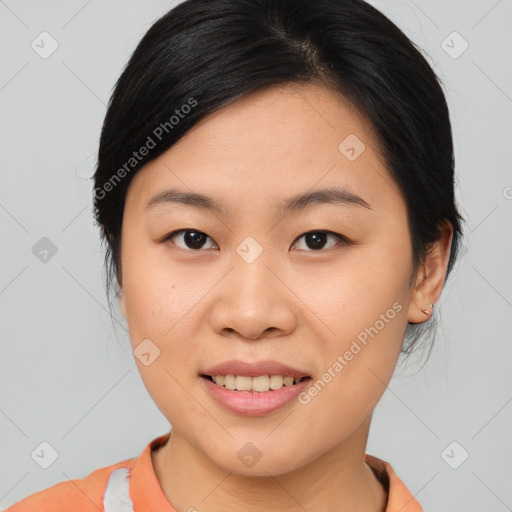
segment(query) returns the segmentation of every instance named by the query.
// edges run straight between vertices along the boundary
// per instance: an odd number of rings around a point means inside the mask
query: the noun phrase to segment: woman
[[[449,113],[439,81],[419,51],[392,22],[362,0],[186,0],[157,21],[142,39],[115,87],[102,130],[94,194],[96,218],[107,246],[108,290],[115,287],[142,379],[153,400],[172,425],[171,432],[150,442],[140,456],[99,469],[83,479],[60,483],[14,504],[8,511],[222,511],[226,510],[421,511],[421,507],[389,463],[365,452],[372,414],[393,373],[400,352],[410,353],[431,317],[456,257],[461,233],[461,219],[454,200],[454,158]]]

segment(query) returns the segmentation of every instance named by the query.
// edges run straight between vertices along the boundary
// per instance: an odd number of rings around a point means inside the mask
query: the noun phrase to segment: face
[[[411,297],[412,255],[406,205],[399,189],[385,167],[369,127],[344,98],[324,87],[291,85],[271,88],[244,98],[208,117],[171,148],[139,171],[127,191],[122,230],[122,309],[128,324],[132,344],[141,376],[150,395],[177,432],[196,450],[221,467],[241,474],[264,475],[267,470],[278,475],[298,468],[333,450],[347,448],[366,425],[394,370],[406,328]],[[234,370],[237,375],[298,373],[309,377],[297,385],[269,391],[254,398],[255,391],[228,391],[202,377],[215,365],[232,360],[248,364],[264,362],[262,367]],[[206,195],[219,209],[210,209],[206,202],[182,201],[160,194],[169,191]],[[241,463],[244,454],[252,451],[262,457],[254,467]],[[307,200],[290,201],[294,198],[321,191]],[[268,360],[291,368],[270,367]],[[219,375],[231,372],[216,370]]]

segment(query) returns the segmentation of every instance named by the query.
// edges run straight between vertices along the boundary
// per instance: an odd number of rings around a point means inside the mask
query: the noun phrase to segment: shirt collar
[[[399,478],[389,463],[372,455],[365,454],[365,461],[372,470],[381,483],[388,492],[388,500],[385,512],[423,512],[422,507],[405,485],[403,481]]]
[[[161,446],[167,442],[170,436],[170,432],[153,439],[136,460],[131,473],[130,484],[130,496],[133,502],[135,512],[144,512],[148,510],[157,510],[161,512],[176,512],[165,495],[155,474],[151,458],[151,451]],[[388,492],[388,502],[385,512],[424,512],[421,506],[394,471],[389,463],[369,454],[365,454],[365,461]]]

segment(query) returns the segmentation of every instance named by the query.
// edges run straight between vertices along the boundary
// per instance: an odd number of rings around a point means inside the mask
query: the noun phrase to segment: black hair
[[[424,260],[430,247],[439,238],[441,222],[449,221],[454,229],[447,275],[452,269],[460,243],[462,217],[457,210],[454,195],[454,153],[449,113],[440,80],[415,44],[389,19],[363,0],[186,0],[176,6],[153,24],[139,43],[116,84],[109,103],[101,134],[94,188],[94,214],[106,246],[107,294],[109,298],[113,279],[117,278],[116,297],[122,285],[120,251],[124,202],[129,184],[140,168],[163,153],[206,116],[250,93],[278,84],[325,84],[343,94],[371,124],[387,167],[403,193],[408,209],[414,267]],[[425,329],[425,324],[409,324],[402,352],[408,355]]]

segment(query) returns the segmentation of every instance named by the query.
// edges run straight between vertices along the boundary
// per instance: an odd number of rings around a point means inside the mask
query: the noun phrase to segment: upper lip
[[[309,377],[308,373],[296,368],[281,363],[277,361],[269,360],[264,360],[256,362],[248,362],[237,360],[229,360],[217,364],[204,371],[202,375],[214,376],[227,375],[233,375],[255,377],[263,375],[271,375],[291,376],[296,378]]]

